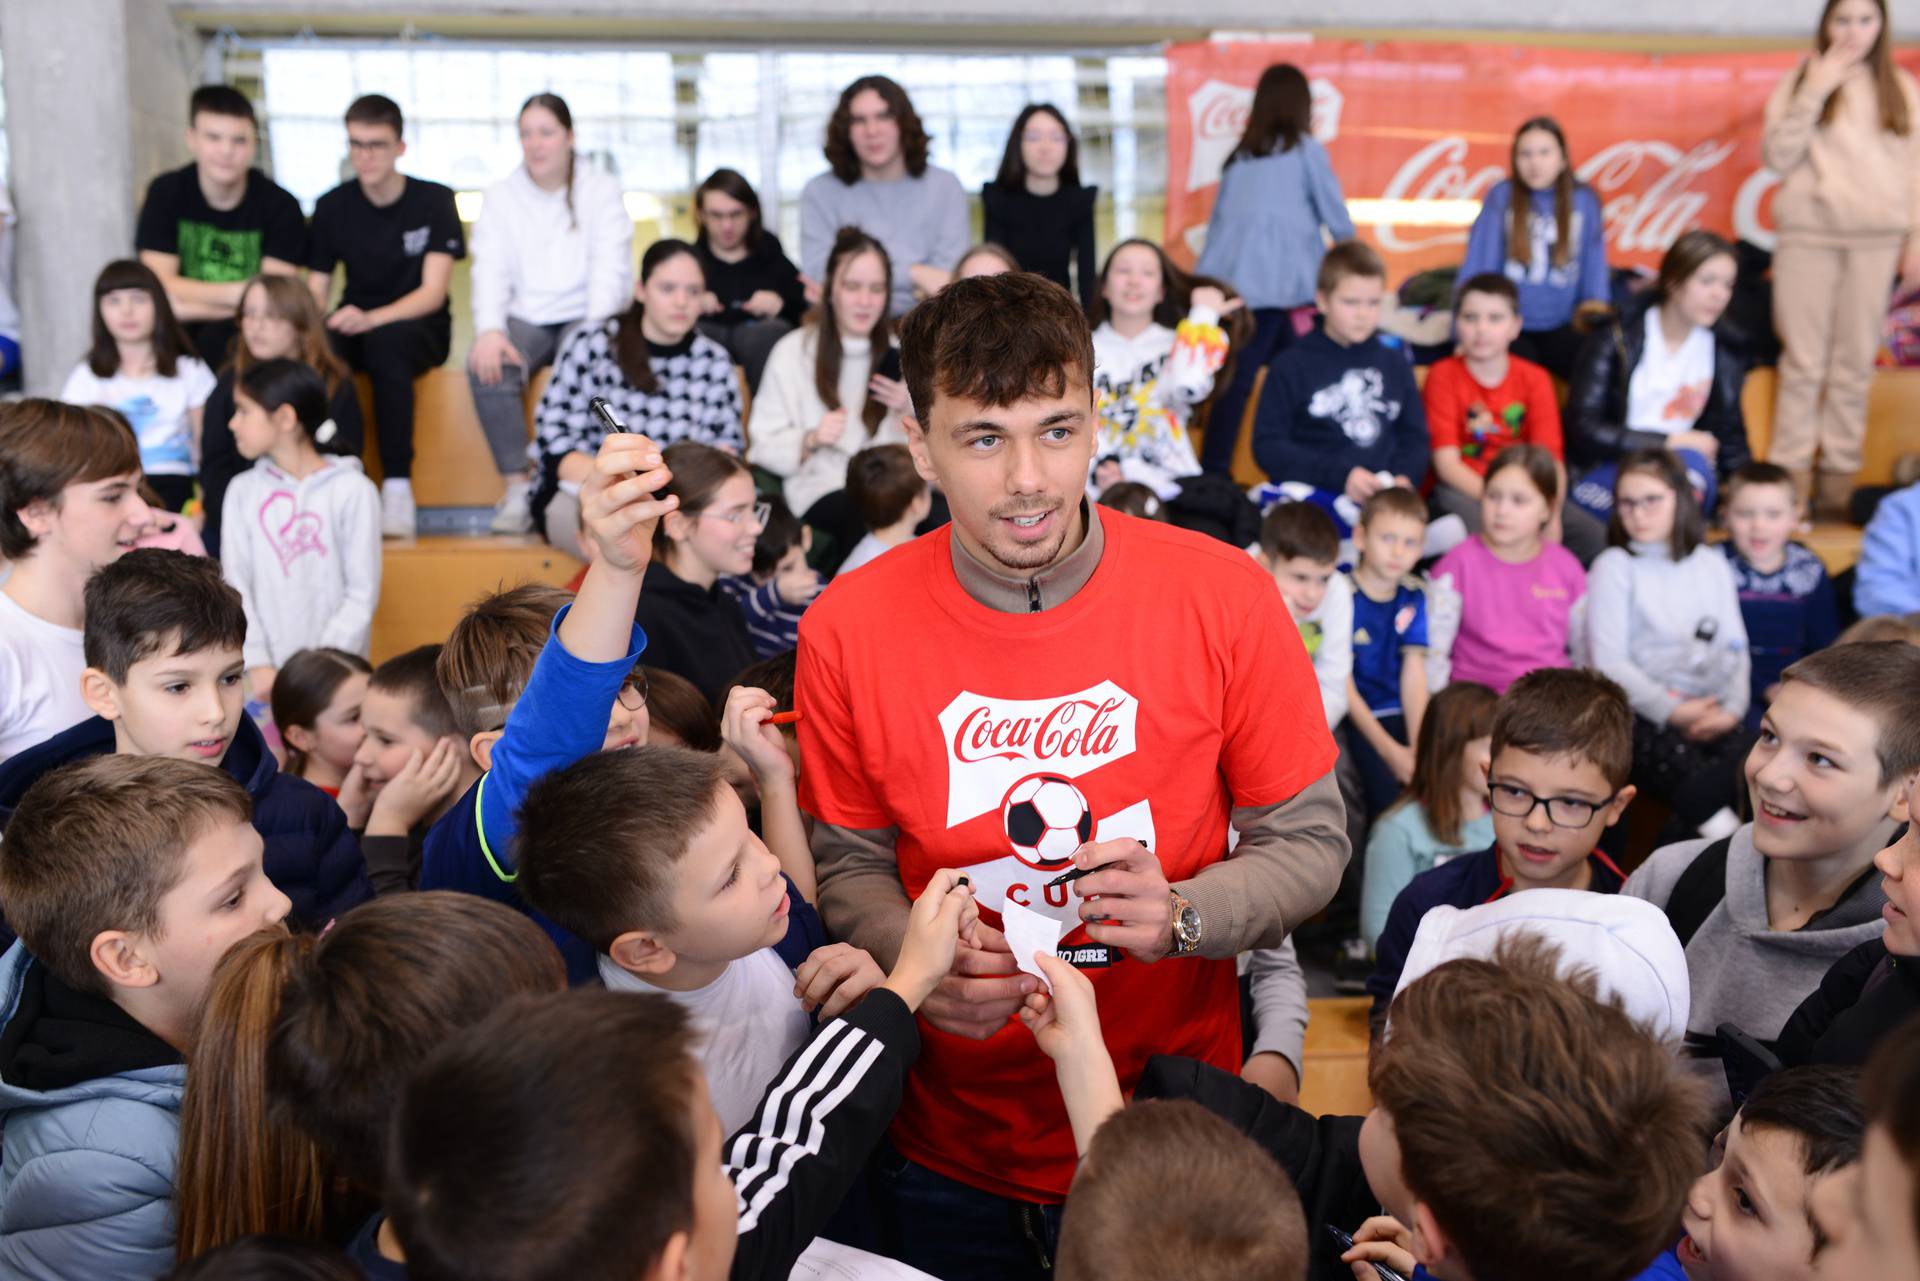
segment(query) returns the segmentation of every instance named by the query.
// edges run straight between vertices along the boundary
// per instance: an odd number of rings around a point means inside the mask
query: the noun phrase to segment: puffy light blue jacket
[[[180,1107],[187,1069],[179,1064],[127,1071],[44,1092],[0,1084],[0,1278],[63,1281],[98,1278],[157,1278],[172,1268],[175,1236],[173,1203]],[[9,1024],[15,1017],[29,969],[37,964],[17,942],[0,959],[0,1003]]]

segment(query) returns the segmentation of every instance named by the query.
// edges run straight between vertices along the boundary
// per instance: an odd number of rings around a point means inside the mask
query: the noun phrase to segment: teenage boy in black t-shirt
[[[355,178],[322,196],[315,206],[307,265],[309,287],[325,310],[335,264],[345,265],[345,281],[340,304],[326,320],[336,351],[371,380],[382,471],[382,531],[388,537],[412,536],[415,510],[410,481],[413,450],[414,378],[447,360],[451,335],[448,284],[454,260],[465,256],[464,236],[450,188],[397,172],[396,162],[405,152],[401,108],[383,95],[356,98],[344,115]]]
[[[235,316],[246,281],[262,272],[293,275],[306,257],[306,224],[297,199],[252,166],[257,142],[256,118],[248,98],[227,85],[204,85],[191,94],[187,145],[195,160],[183,168],[161,174],[150,185],[137,223],[136,244],[140,261],[160,276],[174,314],[184,323],[204,361],[216,370],[225,362],[235,331]]]

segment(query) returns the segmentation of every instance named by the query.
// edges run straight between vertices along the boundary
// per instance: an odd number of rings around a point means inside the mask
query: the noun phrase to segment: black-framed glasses
[[[1584,828],[1592,822],[1595,815],[1618,796],[1618,791],[1599,803],[1573,797],[1541,797],[1526,789],[1507,784],[1495,783],[1489,785],[1490,806],[1496,813],[1525,820],[1540,806],[1545,805],[1549,821],[1553,826],[1571,829]]]
[[[621,687],[617,694],[617,700],[622,707],[630,712],[637,712],[647,706],[649,683],[645,672],[636,670]]]

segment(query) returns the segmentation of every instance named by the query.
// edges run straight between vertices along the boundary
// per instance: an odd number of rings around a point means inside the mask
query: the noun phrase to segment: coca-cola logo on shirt
[[[1137,698],[1108,680],[1084,690],[1044,699],[1016,700],[969,692],[960,693],[939,714],[949,760],[948,827],[998,809],[1009,787],[1021,778],[1042,769],[1072,779],[1134,753],[1139,706]]]

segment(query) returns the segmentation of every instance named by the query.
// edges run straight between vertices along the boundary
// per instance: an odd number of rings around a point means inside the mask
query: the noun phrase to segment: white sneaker
[[[530,508],[530,482],[524,481],[509,482],[502,497],[496,505],[490,523],[490,532],[506,535],[524,535],[532,532],[533,526]]]
[[[382,506],[381,530],[383,538],[413,538],[416,532],[416,508],[410,481],[405,479],[387,479],[382,482],[381,492]]]

